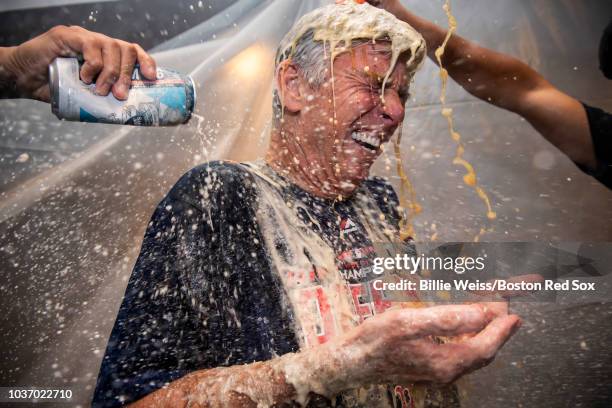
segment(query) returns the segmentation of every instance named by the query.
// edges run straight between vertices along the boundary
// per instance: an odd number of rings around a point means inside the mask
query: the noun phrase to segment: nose
[[[393,89],[386,89],[382,101],[382,115],[385,125],[390,128],[398,126],[404,119],[405,110],[404,105],[397,91]]]

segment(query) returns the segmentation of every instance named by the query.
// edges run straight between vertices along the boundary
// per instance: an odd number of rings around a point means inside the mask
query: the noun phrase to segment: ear
[[[287,112],[297,113],[303,108],[303,99],[300,84],[301,78],[297,69],[292,63],[290,59],[281,62],[277,68],[276,75],[276,79],[279,93],[279,97],[284,108]]]

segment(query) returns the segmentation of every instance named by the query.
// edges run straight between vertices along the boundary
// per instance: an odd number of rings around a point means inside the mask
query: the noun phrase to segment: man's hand
[[[130,406],[151,408],[172,407],[238,407],[277,406],[294,401],[304,404],[307,395],[317,394],[332,397],[346,390],[374,384],[393,383],[397,384],[422,383],[446,384],[491,362],[497,352],[519,327],[521,322],[517,315],[509,315],[502,309],[494,310],[483,304],[472,304],[413,309],[390,310],[367,320],[341,337],[324,344],[295,353],[289,353],[268,361],[228,367],[221,367],[193,372],[146,396]],[[473,337],[442,344],[434,340],[434,336],[454,337],[475,332]]]
[[[48,66],[55,58],[82,55],[84,60],[80,73],[81,80],[89,84],[95,80],[96,92],[101,95],[107,95],[110,91],[117,99],[127,99],[134,64],[138,62],[143,76],[152,80],[156,78],[156,62],[138,45],[119,40],[75,26],[56,26],[45,33],[18,46],[0,49],[0,82],[3,86],[3,91],[11,96],[24,97],[49,102],[50,94],[48,83]]]
[[[350,363],[346,365],[353,368],[347,383],[365,384],[393,382],[401,384],[422,382],[440,384],[450,383],[463,375],[489,364],[499,350],[521,325],[519,316],[506,314],[482,304],[463,305],[439,306],[430,308],[391,310],[367,320],[343,338],[336,345],[339,354],[350,356]],[[457,337],[469,333],[477,333],[470,337],[462,337],[463,340],[440,344],[433,337]]]

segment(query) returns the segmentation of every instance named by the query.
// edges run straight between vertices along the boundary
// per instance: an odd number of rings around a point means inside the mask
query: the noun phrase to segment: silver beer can
[[[78,58],[59,58],[54,60],[49,67],[49,81],[52,112],[59,118],[72,121],[119,124],[141,126],[171,126],[186,123],[190,118],[196,102],[196,93],[192,78],[169,69],[157,68],[157,80],[148,80],[141,76],[137,66],[134,70],[127,100],[118,100],[110,92],[106,97],[95,94],[95,85],[82,82],[79,76],[80,66]]]

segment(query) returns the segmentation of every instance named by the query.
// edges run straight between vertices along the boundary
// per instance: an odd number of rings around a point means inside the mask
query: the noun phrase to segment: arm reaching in
[[[242,407],[275,406],[295,401],[303,405],[309,392],[330,397],[348,389],[373,384],[390,382],[401,383],[424,383],[446,384],[491,362],[497,352],[520,326],[520,319],[514,315],[499,315],[481,304],[393,310],[372,318],[336,340],[298,353],[290,353],[271,360],[243,365],[217,368],[193,372],[148,395],[130,406],[136,407]],[[433,341],[432,336],[455,336],[477,332],[474,336],[458,342],[439,344]]]
[[[81,79],[86,83],[91,83],[95,78],[96,93],[107,96],[110,91],[117,99],[126,99],[134,66],[138,61],[142,75],[149,79],[156,79],[155,61],[138,45],[115,39],[75,26],[57,26],[42,34],[16,47],[0,47],[0,98],[28,98],[48,102],[50,98],[48,83],[48,66],[55,58],[83,55],[84,63],[80,72]]]
[[[446,47],[441,62],[452,78],[470,93],[478,98],[518,114],[524,118],[543,136],[576,163],[591,171],[595,170],[597,161],[585,109],[579,101],[556,88],[537,72],[516,58],[484,48],[457,35],[452,35]],[[434,52],[443,42],[448,31],[411,13],[397,0],[376,0],[369,3],[383,8],[409,24],[422,34],[426,41],[430,58],[436,62]]]

